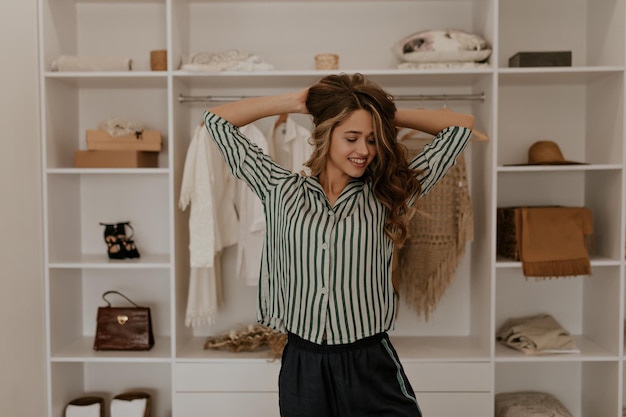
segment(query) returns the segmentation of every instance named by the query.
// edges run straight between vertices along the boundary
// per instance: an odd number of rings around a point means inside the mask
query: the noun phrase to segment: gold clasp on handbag
[[[117,319],[118,324],[123,325],[128,321],[128,316],[126,315],[119,315],[118,314]]]

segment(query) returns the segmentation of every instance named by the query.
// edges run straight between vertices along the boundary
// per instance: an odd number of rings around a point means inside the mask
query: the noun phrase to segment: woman
[[[448,171],[467,144],[474,121],[473,116],[449,111],[397,110],[390,95],[360,74],[327,76],[307,89],[294,93],[246,99],[216,107],[205,113],[205,125],[216,142],[234,175],[248,184],[263,202],[266,215],[266,234],[260,272],[258,322],[288,333],[279,380],[279,403],[282,416],[422,416],[413,391],[387,335],[392,328],[396,310],[396,300],[391,277],[393,247],[402,245],[407,237],[408,219],[416,197],[424,194]],[[307,164],[311,175],[293,173],[279,166],[240,133],[238,128],[261,118],[284,113],[304,113],[313,116],[313,153]],[[417,156],[408,162],[406,149],[396,141],[397,127],[412,128],[438,136]]]

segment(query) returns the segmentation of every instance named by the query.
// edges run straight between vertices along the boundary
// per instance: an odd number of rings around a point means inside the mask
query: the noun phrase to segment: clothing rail
[[[477,101],[484,102],[485,98],[485,93],[477,93],[475,94],[430,94],[408,95],[394,95],[394,100],[401,101]],[[247,98],[251,98],[256,96],[226,96],[216,95],[194,96],[179,95],[178,98],[179,103],[200,102],[231,102]]]

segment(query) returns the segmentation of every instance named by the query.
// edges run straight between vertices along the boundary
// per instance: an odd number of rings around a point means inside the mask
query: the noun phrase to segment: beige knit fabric
[[[394,284],[399,296],[421,316],[428,320],[453,278],[468,241],[473,241],[473,214],[468,185],[466,163],[462,154],[457,160],[456,165],[433,187],[429,193],[418,201],[418,212],[412,217],[409,227],[409,238],[397,254],[399,258],[394,274]]]

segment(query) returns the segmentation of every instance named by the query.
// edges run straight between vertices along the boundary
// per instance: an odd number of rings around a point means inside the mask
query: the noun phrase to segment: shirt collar
[[[342,191],[337,200],[334,206],[337,206],[350,199],[356,194],[360,192],[365,184],[361,179],[353,178],[346,186]],[[313,176],[308,176],[305,181],[306,186],[311,190],[320,194],[320,196],[326,198],[326,196],[322,186],[318,178]]]

